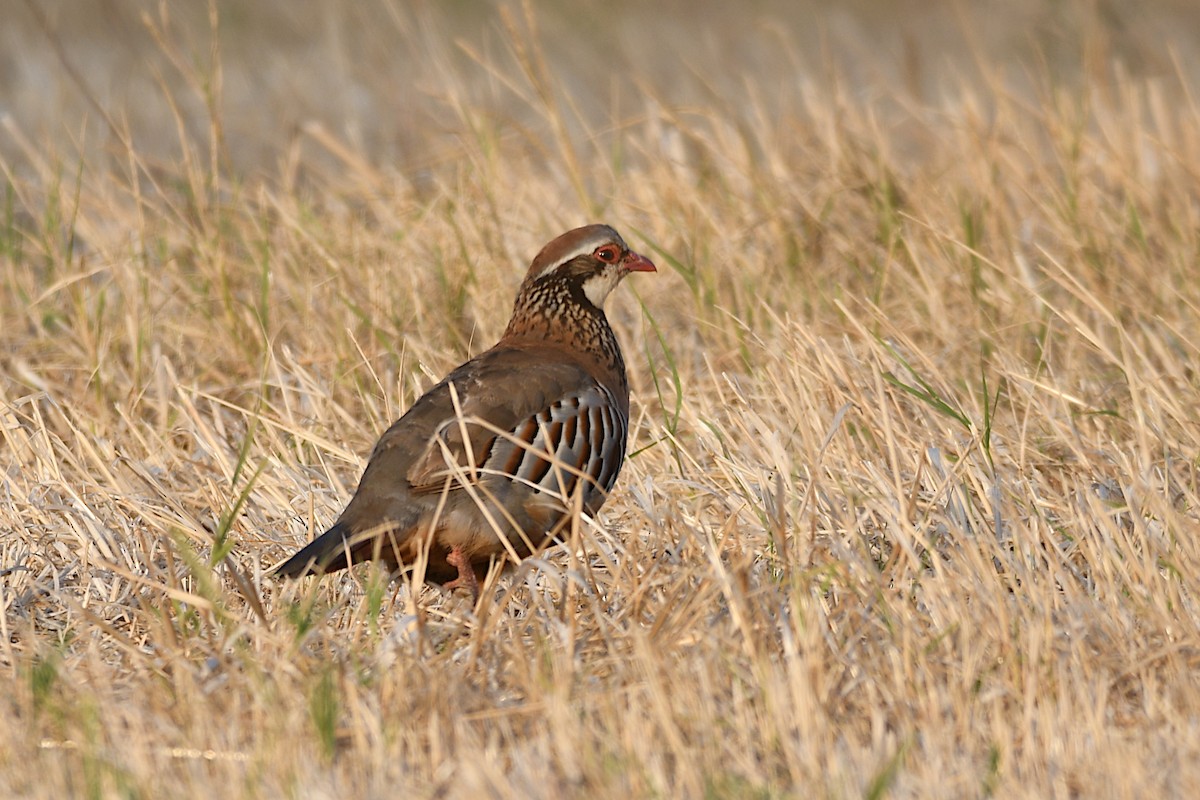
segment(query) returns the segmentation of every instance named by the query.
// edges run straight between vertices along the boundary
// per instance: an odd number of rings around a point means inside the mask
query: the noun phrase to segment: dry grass
[[[11,7],[8,110],[0,134],[5,183],[0,231],[0,670],[10,682],[0,705],[0,794],[5,796],[244,797],[1195,797],[1200,790],[1200,376],[1200,123],[1186,41],[1154,38],[1195,18],[1188,4],[1159,3],[1124,20],[1109,5],[1027,3],[1001,26],[972,4],[902,5],[926,15],[894,40],[864,2],[809,27],[788,8],[728,19],[728,38],[680,15],[658,45],[646,17],[616,18],[570,48],[562,33],[604,14],[587,3],[570,14],[463,6],[458,18],[390,6],[264,23],[221,6],[216,40],[203,13],[190,20],[121,3],[78,17],[51,6],[40,24],[27,5]],[[550,235],[590,220],[609,220],[663,269],[627,281],[609,309],[632,369],[634,453],[599,521],[500,582],[479,607],[366,570],[320,582],[278,583],[268,568],[332,520],[350,495],[372,440],[425,386],[500,333],[525,262]],[[111,96],[104,59],[79,45],[88,22],[112,62],[143,64],[137,97]],[[16,64],[51,63],[54,90],[13,89]],[[271,61],[305,38],[311,62]],[[272,109],[298,91],[314,114]]]

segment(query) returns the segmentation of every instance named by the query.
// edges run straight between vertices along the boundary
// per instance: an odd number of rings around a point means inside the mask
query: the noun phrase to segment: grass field
[[[0,55],[0,622],[0,797],[1186,798],[1200,796],[1200,41],[1200,12],[1190,2],[941,2],[759,3],[739,14],[722,4],[415,4],[41,2],[4,0]],[[337,517],[378,434],[445,371],[496,340],[527,262],[557,232],[607,220],[661,269],[626,280],[609,305],[633,384],[630,460],[600,517],[492,585],[479,605],[370,571],[281,583],[268,570]]]

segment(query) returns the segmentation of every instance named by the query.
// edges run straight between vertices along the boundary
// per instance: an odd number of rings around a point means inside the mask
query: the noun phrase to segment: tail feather
[[[296,578],[311,574],[323,574],[347,568],[347,531],[343,525],[336,524],[316,538],[275,569],[274,574],[285,578]]]

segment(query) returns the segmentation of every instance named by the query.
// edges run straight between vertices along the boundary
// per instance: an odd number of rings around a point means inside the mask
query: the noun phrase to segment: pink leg
[[[469,590],[474,601],[478,600],[480,590],[477,577],[468,557],[464,553],[461,548],[456,546],[451,549],[446,558],[448,564],[457,568],[458,572],[458,577],[442,586],[447,590],[452,591],[457,588],[465,588]]]

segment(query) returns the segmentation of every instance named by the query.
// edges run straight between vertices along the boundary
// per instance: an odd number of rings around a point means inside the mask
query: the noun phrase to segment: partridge
[[[494,560],[522,560],[547,544],[569,521],[576,507],[593,514],[605,501],[622,467],[628,433],[629,387],[621,349],[602,309],[605,299],[628,273],[657,271],[652,261],[629,249],[620,235],[608,225],[593,224],[566,232],[547,244],[535,257],[519,289],[512,317],[498,344],[460,366],[421,397],[382,435],[371,455],[354,496],[334,525],[277,568],[277,575],[292,577],[336,571],[367,559],[380,559],[393,569],[411,569],[424,558],[426,580],[449,589],[466,588],[477,598],[480,584]]]

